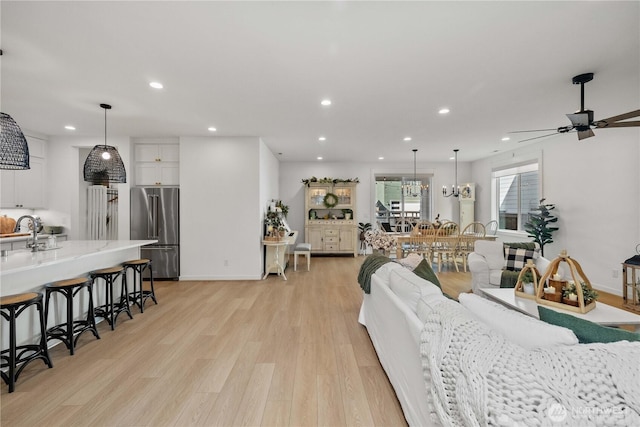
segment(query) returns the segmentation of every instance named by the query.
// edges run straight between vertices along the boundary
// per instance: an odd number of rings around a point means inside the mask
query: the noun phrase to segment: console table
[[[592,310],[584,314],[566,310],[558,309],[551,306],[543,306],[546,308],[567,314],[602,325],[609,326],[632,325],[636,331],[640,331],[640,316],[630,312],[616,308],[600,302],[596,302],[596,307]],[[536,318],[539,318],[538,309],[538,305],[535,300],[517,297],[512,288],[499,288],[495,289],[481,289],[481,291],[491,299],[511,308]]]

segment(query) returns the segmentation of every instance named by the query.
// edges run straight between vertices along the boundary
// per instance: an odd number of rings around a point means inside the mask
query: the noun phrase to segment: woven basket
[[[536,295],[536,302],[540,304],[585,314],[593,309],[597,306],[595,300],[585,305],[582,287],[582,282],[586,287],[591,288],[591,285],[580,265],[577,261],[568,256],[566,250],[563,250],[558,257],[551,262],[545,273],[540,280]],[[575,284],[578,295],[577,304],[567,299],[568,303],[562,302],[561,291],[557,288],[563,281],[552,279],[558,271],[558,267],[562,261],[568,265],[571,277]],[[545,296],[554,294],[544,294],[544,284],[548,282],[549,286],[556,286],[556,293],[553,300],[550,300]],[[559,302],[554,300],[560,298]]]

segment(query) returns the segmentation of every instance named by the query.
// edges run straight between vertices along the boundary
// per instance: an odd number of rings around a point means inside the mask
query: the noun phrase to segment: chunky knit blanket
[[[426,383],[430,385],[432,410],[436,412],[441,423],[446,426],[628,426],[640,426],[640,343],[619,342],[606,344],[581,344],[573,346],[527,350],[513,343],[474,319],[458,303],[447,301],[436,306],[427,317],[421,336],[421,356]]]

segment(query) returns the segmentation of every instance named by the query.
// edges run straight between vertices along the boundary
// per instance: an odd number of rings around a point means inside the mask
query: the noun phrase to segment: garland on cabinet
[[[343,183],[351,183],[349,182],[359,183],[359,177],[345,179],[337,178],[323,177],[325,178],[317,178],[313,176],[307,179],[302,179],[302,183],[307,186],[311,183],[326,183],[330,184]]]

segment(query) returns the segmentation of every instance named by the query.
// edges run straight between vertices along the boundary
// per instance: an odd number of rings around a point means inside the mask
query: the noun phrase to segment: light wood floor
[[[313,257],[311,272],[287,270],[288,282],[274,275],[263,281],[155,282],[160,305],[149,302],[143,315],[134,308],[134,320],[121,316],[114,332],[103,322],[99,325],[100,341],[87,332],[81,337],[75,356],[70,356],[62,344],[51,350],[54,368],[49,370],[39,361],[32,362],[21,375],[14,393],[8,394],[6,385],[2,384],[0,421],[3,426],[85,426],[94,425],[135,426],[244,425],[285,426],[406,425],[401,409],[364,328],[356,322],[363,294],[355,278],[363,258]],[[470,274],[445,271],[439,274],[445,291],[453,295],[470,290]]]

